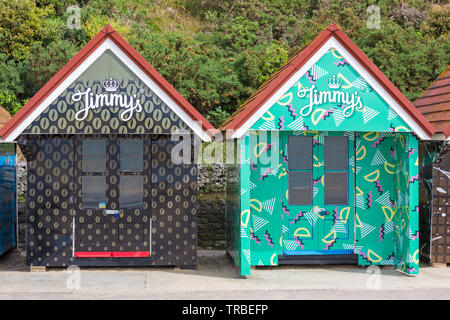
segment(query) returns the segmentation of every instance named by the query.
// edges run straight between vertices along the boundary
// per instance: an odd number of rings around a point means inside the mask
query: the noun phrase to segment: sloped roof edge
[[[270,78],[257,90],[257,94],[252,96],[221,126],[220,130],[229,130],[236,131],[251,117],[254,112],[264,105],[265,102],[287,81],[297,71],[333,36],[367,71],[413,120],[430,138],[435,131],[434,128],[427,120],[400,91],[375,65],[345,34],[336,23],[331,24],[323,31],[308,45],[304,48],[280,68],[281,72],[277,72]]]
[[[95,36],[62,68],[30,99],[4,127],[0,129],[0,137],[4,140],[41,104],[66,78],[90,56],[106,39],[110,39],[138,66],[193,120],[200,123],[203,131],[211,138],[217,131],[184,97],[145,59],[122,37],[118,33],[112,26],[108,24]]]

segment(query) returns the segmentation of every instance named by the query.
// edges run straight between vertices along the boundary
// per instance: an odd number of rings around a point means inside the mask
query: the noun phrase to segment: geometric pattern
[[[316,249],[351,249],[358,254],[358,265],[389,264],[408,274],[418,274],[418,189],[416,160],[418,156],[417,140],[406,123],[351,66],[335,49],[330,49],[290,88],[249,129],[248,135],[258,135],[258,130],[279,130],[280,141],[273,141],[279,146],[279,167],[276,175],[261,175],[250,169],[250,165],[244,162],[240,166],[240,183],[244,187],[252,183],[252,188],[240,200],[240,212],[250,216],[245,227],[253,231],[253,236],[259,242],[234,239],[235,249],[251,247],[251,265],[277,265],[279,256],[288,248],[292,250],[306,250],[314,245]],[[355,174],[354,199],[354,210],[355,242],[345,239],[347,227],[341,217],[348,209],[331,210],[333,217],[324,220],[310,208],[299,209],[299,206],[289,206],[287,197],[288,183],[287,151],[282,133],[288,135],[317,134],[313,145],[321,145],[327,132],[345,134],[354,142],[353,155],[349,155],[351,169]],[[324,92],[323,97],[318,94],[316,98],[332,96],[336,89],[329,87],[330,83],[340,85],[337,91],[360,97],[362,105],[352,110],[348,104],[332,102],[312,104],[311,110],[306,108],[311,104],[310,90],[313,85],[318,92]],[[319,197],[323,192],[320,177],[314,176],[313,197]],[[240,145],[241,158],[246,159],[256,147],[252,145]],[[263,167],[256,161],[252,161],[252,168],[261,174]],[[267,202],[275,197],[274,210],[267,211]],[[250,268],[241,261],[241,274],[248,274]],[[320,169],[323,162],[316,159],[313,164]],[[323,228],[329,228],[329,234],[323,233]],[[317,240],[317,236],[325,234],[325,238]],[[233,222],[243,224],[236,217]],[[350,108],[351,115],[344,113]],[[245,180],[250,174],[250,181]]]
[[[323,131],[383,131],[388,132],[411,131],[409,127],[381,97],[353,68],[347,61],[342,59],[339,52],[334,49],[330,49],[299,80],[259,119],[253,125],[249,130],[289,130],[310,131],[314,130]],[[356,93],[364,106],[359,110],[355,107],[351,116],[345,118],[343,110],[349,106],[344,103],[333,102],[315,104],[309,114],[301,113],[304,107],[310,104],[309,92],[306,96],[300,94],[300,90],[311,89],[313,85],[317,91],[328,91],[332,93],[336,90],[346,93]],[[328,81],[333,76],[339,80],[339,89],[329,88]],[[323,98],[318,95],[318,101]]]

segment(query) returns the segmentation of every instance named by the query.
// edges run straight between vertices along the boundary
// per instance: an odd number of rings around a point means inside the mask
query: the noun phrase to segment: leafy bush
[[[40,42],[33,43],[31,53],[28,57],[25,65],[26,71],[23,77],[24,82],[26,85],[26,92],[27,96],[32,96],[56,73],[76,54],[77,49],[71,42],[64,40],[58,40],[45,46]]]
[[[375,0],[366,1],[344,0],[208,0],[175,0],[155,1],[99,0],[95,1],[81,0],[1,0],[0,8],[0,91],[10,98],[3,98],[13,111],[24,99],[28,99],[108,22],[128,41],[178,90],[217,127],[299,48],[309,43],[331,22],[337,22],[343,30],[410,100],[414,100],[444,69],[450,61],[449,35],[450,5],[448,1],[420,0]],[[81,30],[72,30],[65,27],[68,16],[66,8],[74,3],[81,7]],[[366,7],[375,3],[381,10],[381,28],[369,30],[366,25],[369,15]]]
[[[221,109],[223,108],[219,107],[217,109],[209,111],[206,117],[206,118],[213,126],[217,128],[229,118],[230,114],[230,113],[223,110]]]
[[[15,95],[11,91],[7,90],[3,91],[0,91],[0,106],[1,106],[12,115],[13,115],[18,112],[21,108],[26,102],[25,100],[21,101],[19,101]]]
[[[0,53],[6,54],[12,59],[16,61],[23,61],[30,53],[32,44],[37,41],[41,41],[47,44],[58,38],[58,32],[52,19],[45,19],[55,13],[52,6],[41,8],[37,7],[34,1],[28,0],[2,0],[0,3]]]

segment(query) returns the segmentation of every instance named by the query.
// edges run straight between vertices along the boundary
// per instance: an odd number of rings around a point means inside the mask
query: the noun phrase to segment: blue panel
[[[355,252],[352,250],[300,250],[296,251],[283,251],[283,255],[327,255],[346,254],[352,254]]]
[[[15,224],[16,186],[15,153],[15,144],[0,144],[0,255],[14,247],[16,239],[15,238]]]

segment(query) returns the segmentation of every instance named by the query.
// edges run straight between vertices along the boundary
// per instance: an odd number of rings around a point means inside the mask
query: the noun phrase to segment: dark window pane
[[[133,176],[121,176],[120,178],[119,189],[120,187],[119,196],[120,208],[135,207],[143,207],[143,176]]]
[[[325,205],[346,205],[348,202],[348,172],[326,172],[324,181],[325,187],[324,189],[325,193]]]
[[[106,176],[82,176],[82,207],[85,209],[92,208],[90,209],[97,208],[106,208]]]
[[[288,161],[290,170],[308,170],[312,169],[312,156],[313,148],[312,144],[313,140],[311,136],[289,136],[288,141]]]
[[[120,140],[120,172],[143,172],[143,140]]]
[[[295,172],[289,172],[289,205],[312,205],[312,172],[306,172],[298,171],[300,172],[293,171]]]
[[[82,172],[106,172],[106,140],[84,140],[82,143]]]
[[[348,137],[344,136],[326,136],[324,142],[325,166],[325,170],[348,170]]]

